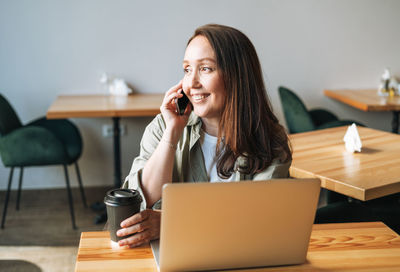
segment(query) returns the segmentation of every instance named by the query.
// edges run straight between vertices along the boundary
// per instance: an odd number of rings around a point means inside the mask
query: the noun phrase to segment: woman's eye
[[[184,68],[183,71],[186,75],[187,74],[190,72],[190,69],[188,68]]]
[[[210,72],[214,70],[210,67],[203,67],[202,66],[201,71],[206,72]]]

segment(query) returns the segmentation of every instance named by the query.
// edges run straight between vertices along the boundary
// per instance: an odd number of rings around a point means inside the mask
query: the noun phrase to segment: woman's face
[[[195,36],[186,48],[183,64],[184,74],[183,82],[182,83],[183,89],[193,105],[193,110],[195,114],[203,119],[207,119],[211,121],[219,122],[225,102],[226,93],[223,80],[221,73],[218,69],[215,53],[207,39],[203,36]]]

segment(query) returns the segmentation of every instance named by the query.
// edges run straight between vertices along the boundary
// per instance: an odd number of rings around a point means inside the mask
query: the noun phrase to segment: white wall
[[[293,89],[303,98],[309,108],[318,106],[330,109],[343,118],[356,119],[371,127],[390,131],[391,113],[368,113],[359,111],[324,97],[322,91],[326,88],[375,88],[385,67],[390,67],[395,75],[400,76],[399,32],[400,0],[304,0],[254,1],[226,0],[222,1],[206,0],[199,1],[87,0],[54,1],[50,0],[0,0],[0,91],[11,101],[23,122],[45,115],[47,109],[58,94],[86,94],[103,92],[99,83],[99,75],[104,71],[126,79],[140,93],[159,93],[165,91],[182,77],[181,63],[186,42],[196,27],[211,22],[230,25],[241,30],[249,36],[259,53],[274,110],[283,123],[283,117],[277,92],[278,85],[284,85]],[[112,140],[101,136],[102,124],[111,124],[111,119],[73,119],[82,132],[85,145],[84,153],[79,162],[85,186],[113,185],[112,150]],[[140,138],[149,118],[123,118],[122,123],[128,126],[128,135],[122,138],[122,169],[123,177],[128,174],[132,160],[137,155]],[[62,167],[28,168],[24,176],[24,188],[65,187]],[[6,188],[9,170],[0,165],[0,189]],[[76,185],[74,171],[71,167],[72,183]]]

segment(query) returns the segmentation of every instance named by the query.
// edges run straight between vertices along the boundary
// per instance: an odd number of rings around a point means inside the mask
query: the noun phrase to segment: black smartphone
[[[183,91],[182,89],[181,93],[183,94],[183,97],[175,99],[175,103],[177,108],[177,111],[179,115],[183,115],[187,106],[189,103],[189,99]]]

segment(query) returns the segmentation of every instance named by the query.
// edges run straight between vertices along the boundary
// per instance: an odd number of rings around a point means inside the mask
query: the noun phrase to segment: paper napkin
[[[359,136],[357,128],[355,123],[352,124],[352,125],[348,127],[347,131],[343,139],[345,143],[345,147],[348,152],[354,153],[355,151],[360,152],[361,152],[362,145],[361,140]]]
[[[128,86],[124,80],[119,78],[117,78],[112,81],[112,84],[109,85],[109,91],[111,95],[120,96],[126,96],[133,91],[128,87]]]

